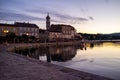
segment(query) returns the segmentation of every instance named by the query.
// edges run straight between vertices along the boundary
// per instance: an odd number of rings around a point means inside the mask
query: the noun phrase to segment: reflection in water
[[[27,49],[16,51],[15,52],[28,57],[32,57],[36,59],[42,60],[46,60],[47,62],[51,62],[52,59],[52,61],[65,62],[69,60],[72,60],[73,56],[74,58],[77,52],[77,48],[78,49],[84,50],[83,49],[87,50],[87,48],[83,46],[79,45],[81,46],[51,46],[47,47],[49,46],[45,47],[39,47],[39,49],[32,48],[28,49]],[[43,57],[44,55],[44,59]]]
[[[93,48],[94,47],[94,43],[90,43],[90,48]]]
[[[52,61],[56,61],[63,62],[70,60],[76,55],[76,48],[71,46],[72,47],[68,46],[64,46],[62,47],[62,46],[58,48],[57,46],[56,48],[50,47],[49,52],[50,52]]]
[[[16,51],[16,53],[18,53],[22,55],[24,55],[28,57],[32,57],[40,60],[43,61],[51,62],[55,64],[63,66],[68,67],[79,70],[84,71],[91,73],[108,77],[113,78],[119,80],[120,80],[120,75],[119,77],[120,71],[120,42],[118,43],[84,43],[80,45],[68,46],[48,46],[40,47],[37,49],[33,48],[29,49],[27,49]]]

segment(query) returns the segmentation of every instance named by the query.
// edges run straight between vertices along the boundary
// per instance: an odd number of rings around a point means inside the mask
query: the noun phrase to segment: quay
[[[41,46],[48,46],[61,45],[82,45],[80,44],[84,42],[78,41],[72,41],[70,42],[53,42],[49,43],[51,42],[47,43],[24,43],[18,44],[20,43],[16,44],[5,44],[7,49],[7,51],[14,51],[15,48],[16,50],[19,49],[32,48],[32,47],[37,48]]]
[[[85,72],[79,71],[72,69],[60,66],[45,62],[42,62],[38,60],[28,57],[27,57],[8,51],[11,50],[15,47],[17,48],[18,47],[29,47],[34,45],[34,47],[42,45],[47,45],[45,44],[40,44],[34,43],[32,44],[10,44],[8,45],[0,44],[0,80],[112,80],[114,79],[110,79],[102,76],[92,74]]]

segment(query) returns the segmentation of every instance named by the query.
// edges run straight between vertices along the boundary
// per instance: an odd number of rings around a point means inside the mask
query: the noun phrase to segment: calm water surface
[[[31,57],[44,61],[50,62],[54,64],[71,68],[78,70],[95,74],[111,78],[118,80],[120,80],[120,42],[112,43],[108,42],[110,43],[105,43],[87,44],[83,45],[69,46],[55,46],[45,47],[41,47],[38,49],[28,49],[21,51],[15,51],[18,53],[26,56]]]

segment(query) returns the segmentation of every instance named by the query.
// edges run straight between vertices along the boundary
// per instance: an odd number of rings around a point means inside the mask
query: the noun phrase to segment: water
[[[33,49],[35,48],[30,49],[26,49],[21,51],[17,51],[17,53],[24,55],[28,57],[32,57],[40,60],[50,62],[54,64],[71,68],[78,70],[95,74],[111,78],[118,80],[120,80],[120,42],[112,43],[108,42],[110,43],[102,43],[90,44],[88,43],[84,45],[64,46],[55,46],[45,47],[41,47],[38,49]]]

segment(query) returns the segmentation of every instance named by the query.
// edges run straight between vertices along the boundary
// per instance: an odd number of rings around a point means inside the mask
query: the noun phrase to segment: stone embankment
[[[32,48],[32,47],[37,48],[41,46],[47,46],[60,45],[81,45],[82,42],[80,41],[76,41],[74,42],[62,42],[48,43],[24,43],[18,44],[20,43],[16,44],[5,44],[7,47],[8,52],[9,51],[13,51],[15,49],[19,49]]]
[[[43,44],[10,44],[6,46],[2,45],[0,45],[0,80],[113,80],[108,78],[107,78],[96,75],[95,75],[88,73],[80,71],[74,70],[72,69],[59,66],[49,63],[42,62],[32,58],[23,56],[21,55],[6,51],[7,48],[10,49],[10,47],[16,47],[21,45],[21,47],[23,47],[22,45],[27,46],[25,47],[32,45],[38,46]]]

